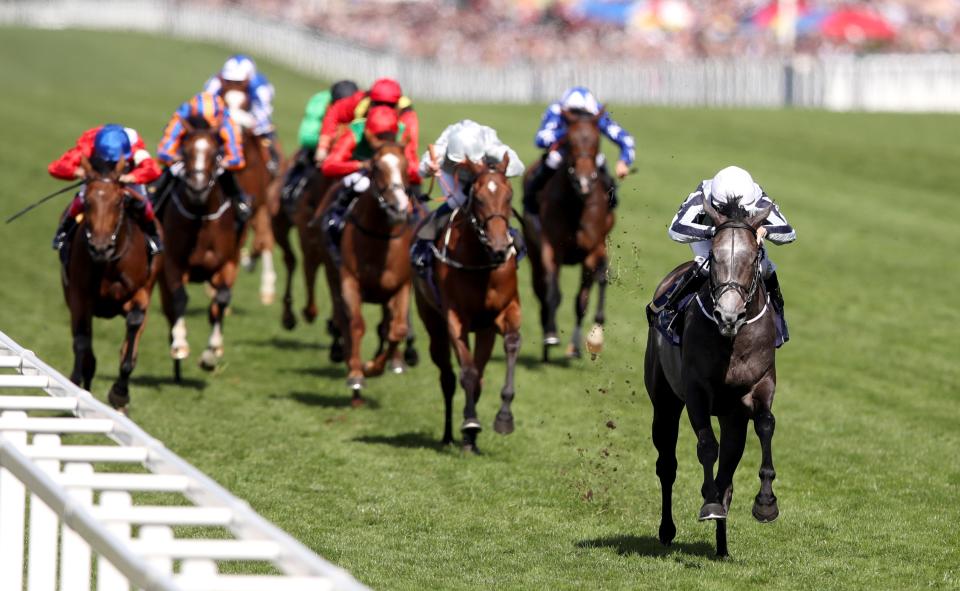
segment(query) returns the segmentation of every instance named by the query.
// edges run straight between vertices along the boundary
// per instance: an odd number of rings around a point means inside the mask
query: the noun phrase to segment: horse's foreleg
[[[608,260],[606,254],[606,247],[602,247],[602,253],[598,258],[593,274],[598,286],[598,295],[595,319],[595,323],[588,334],[587,339],[587,346],[592,355],[597,355],[603,350],[604,343],[605,303],[606,290],[608,282]]]
[[[415,346],[416,336],[414,332],[414,325],[412,321],[412,312],[408,309],[408,322],[407,320],[408,329],[403,357],[404,361],[408,367],[414,367],[418,365],[419,361],[419,354]]]
[[[561,294],[559,284],[559,265],[556,260],[554,249],[545,241],[542,251],[542,260],[545,289],[545,304],[541,309],[541,321],[544,332],[544,339],[543,360],[547,361],[549,356],[548,349],[559,344],[559,339],[557,334],[556,315],[561,299]]]
[[[275,297],[276,285],[276,272],[274,266],[272,249],[268,250],[264,250],[261,254],[261,269],[260,296],[262,304],[269,305],[273,303]]]
[[[348,354],[347,361],[348,370],[347,383],[353,394],[352,402],[355,407],[363,404],[361,390],[365,386],[363,366],[360,351],[362,339],[365,332],[365,324],[362,312],[362,301],[359,284],[356,278],[350,275],[341,273],[341,283],[340,288],[342,296],[344,312],[348,321],[348,329],[345,336]]]
[[[477,417],[476,406],[476,399],[480,384],[480,374],[476,366],[469,347],[468,335],[468,328],[457,313],[452,310],[447,310],[446,314],[447,326],[451,340],[461,368],[460,373],[460,381],[465,393],[464,420],[461,426],[461,431],[464,437],[463,448],[465,452],[477,452],[476,439],[482,427]]]
[[[309,323],[313,323],[318,315],[318,309],[316,301],[316,285],[317,271],[321,263],[320,257],[316,253],[312,253],[305,244],[304,249],[304,262],[303,266],[307,301],[302,311],[303,317]],[[331,284],[331,290],[335,287]]]
[[[275,228],[274,235],[283,253],[283,259],[286,270],[286,274],[282,312],[282,326],[288,330],[292,330],[296,324],[296,317],[293,311],[292,282],[297,263],[297,259],[289,240],[289,233],[290,227],[288,223],[282,222],[280,218],[285,218],[285,214],[281,211],[274,222]]]
[[[759,476],[761,483],[760,490],[756,497],[752,512],[757,520],[764,523],[774,521],[779,515],[777,499],[773,492],[772,483],[776,476],[772,458],[772,439],[775,428],[775,419],[771,409],[774,386],[773,378],[768,378],[758,386],[757,390],[764,390],[754,394],[755,408],[753,416],[755,431],[760,441],[762,458]]]
[[[658,537],[662,544],[667,545],[671,544],[676,534],[676,528],[672,515],[672,489],[676,478],[677,468],[676,448],[679,428],[679,422],[684,403],[662,382],[656,385],[650,397],[654,407],[652,426],[652,439],[658,453],[656,464],[656,473],[660,481],[662,502],[661,511],[661,520],[658,533]],[[661,373],[660,379],[666,381]]]
[[[452,402],[456,387],[456,376],[453,370],[450,357],[450,338],[446,324],[440,314],[419,296],[416,299],[419,313],[429,336],[429,351],[431,359],[440,371],[440,383],[444,401],[444,433],[441,441],[444,445],[453,443],[452,426]]]
[[[84,307],[71,308],[72,347],[74,354],[74,366],[71,376],[71,381],[89,391],[96,368],[96,361],[92,346],[92,313]]]
[[[742,457],[746,440],[748,417],[744,411],[736,411],[732,414],[719,417],[721,435],[720,442],[719,461],[716,480],[716,484],[721,496],[721,501],[725,514],[729,512],[733,494],[733,476]],[[717,556],[724,557],[728,555],[725,520],[717,520]]]
[[[592,287],[595,275],[595,269],[590,267],[585,260],[581,268],[581,278],[579,290],[574,302],[575,323],[570,342],[568,346],[566,354],[568,358],[580,358],[582,355],[581,348],[581,344],[583,340],[582,331],[582,322],[586,312],[589,301],[590,291]]]
[[[719,444],[713,431],[710,411],[712,406],[710,393],[705,385],[699,383],[685,384],[686,392],[686,404],[690,421],[697,438],[697,455],[703,469],[703,482],[701,490],[704,501],[699,513],[699,520],[725,519],[726,517],[714,476],[714,466],[718,459],[719,453]]]
[[[145,310],[149,304],[149,296],[138,298],[146,301],[131,304],[126,312],[126,331],[120,354],[120,369],[118,378],[112,386],[108,394],[108,402],[116,409],[125,412],[130,400],[129,395],[129,378],[135,367],[137,360],[140,339],[146,324],[146,314]]]
[[[514,429],[514,419],[511,408],[515,393],[515,370],[521,342],[520,330],[520,308],[519,301],[513,301],[502,316],[502,320],[498,323],[498,327],[503,334],[503,342],[506,361],[506,376],[504,385],[501,391],[501,405],[494,422],[494,430],[501,434],[511,434]]]
[[[214,288],[215,292],[208,309],[208,320],[211,327],[211,331],[206,348],[201,356],[200,367],[208,371],[215,369],[219,359],[224,356],[224,346],[223,325],[227,309],[230,304],[232,293],[231,288],[236,278],[237,268],[236,263],[229,262],[211,279],[211,284]]]
[[[399,345],[406,338],[409,329],[408,320],[411,285],[409,282],[392,297],[384,307],[384,317],[383,321],[386,325],[381,340],[385,338],[387,346],[384,350],[380,351],[372,365],[382,373],[387,363],[389,363],[391,371],[398,374],[407,370],[399,353]]]

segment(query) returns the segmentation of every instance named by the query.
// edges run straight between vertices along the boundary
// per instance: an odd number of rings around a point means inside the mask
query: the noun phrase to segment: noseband
[[[599,178],[599,174],[596,167],[588,178],[586,191],[581,190],[580,177],[577,175],[575,166],[571,163],[567,169],[567,173],[568,179],[574,189],[581,198],[584,198],[591,194]],[[578,158],[573,158],[574,163]]]
[[[110,236],[109,247],[116,251],[116,245],[124,222],[126,218],[125,213],[126,213],[124,203],[130,189],[121,186],[122,196],[118,203],[120,211],[116,224]],[[90,226],[86,224],[84,231],[87,241],[88,251],[92,249],[91,241],[92,237],[92,232]],[[118,260],[124,253],[120,252],[111,257],[107,258],[105,262],[112,262]],[[120,182],[110,178],[104,178],[97,181],[113,184]]]
[[[712,272],[710,276],[710,293],[712,301],[715,306],[720,298],[729,291],[737,291],[744,300],[746,306],[749,306],[757,292],[760,282],[761,268],[760,263],[764,249],[759,248],[753,263],[754,269],[751,283],[748,287],[736,281],[729,281],[718,284],[714,284]],[[715,235],[726,229],[747,229],[756,238],[757,230],[751,226],[741,221],[732,220],[717,226]],[[711,249],[710,258],[712,264],[714,257]]]

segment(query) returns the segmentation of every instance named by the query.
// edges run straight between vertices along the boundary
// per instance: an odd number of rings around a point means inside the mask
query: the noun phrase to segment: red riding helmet
[[[397,104],[402,96],[402,91],[400,86],[395,80],[388,78],[383,78],[374,82],[369,91],[369,96],[371,100],[378,103]]]
[[[396,134],[399,130],[399,120],[395,109],[383,105],[371,108],[368,113],[365,126],[365,130],[371,135],[378,136],[391,133]]]

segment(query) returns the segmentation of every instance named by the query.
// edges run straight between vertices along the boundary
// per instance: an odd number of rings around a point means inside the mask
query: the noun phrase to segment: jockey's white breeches
[[[693,252],[695,262],[699,265],[709,257],[712,246],[712,240],[705,240],[689,244]],[[776,270],[776,265],[768,258],[766,248],[762,248],[761,265],[761,273],[763,278],[766,279]]]

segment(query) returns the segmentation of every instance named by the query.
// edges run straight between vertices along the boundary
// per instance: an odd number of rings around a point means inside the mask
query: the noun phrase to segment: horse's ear
[[[712,199],[704,195],[703,200],[703,206],[704,210],[713,221],[715,225],[719,226],[728,221],[728,218],[716,210],[712,203]]]
[[[386,141],[373,134],[369,133],[365,129],[364,134],[366,140],[374,152],[378,151],[386,142]]]
[[[510,156],[508,151],[504,153],[502,160],[493,168],[499,173],[505,175],[509,165],[510,160]]]
[[[568,125],[576,120],[576,116],[567,109],[563,109],[561,112],[561,116]]]
[[[87,178],[89,179],[96,175],[93,167],[89,160],[86,156],[81,154],[80,165],[83,169]]]
[[[117,162],[112,172],[118,179],[124,172],[127,164],[125,158],[120,158]]]
[[[191,134],[195,132],[195,128],[190,122],[187,118],[181,117],[181,122],[186,133]]]
[[[771,203],[768,206],[760,210],[746,220],[747,224],[748,224],[755,229],[757,229],[765,222],[767,218],[772,212],[775,204]]]

